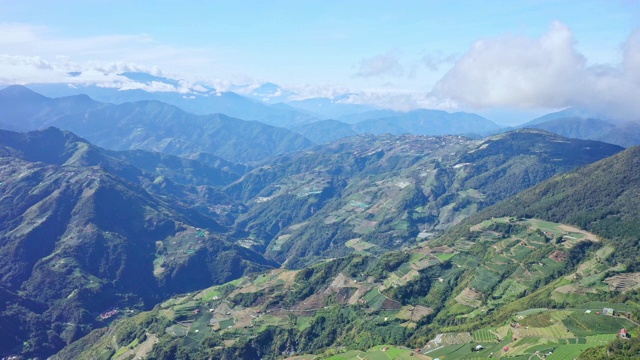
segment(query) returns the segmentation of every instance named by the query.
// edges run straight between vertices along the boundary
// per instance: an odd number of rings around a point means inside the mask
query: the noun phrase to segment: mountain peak
[[[40,94],[35,92],[28,88],[22,85],[11,85],[1,90],[0,91],[0,97],[5,98],[19,98],[23,99],[28,98],[35,100],[44,100],[48,98]]]

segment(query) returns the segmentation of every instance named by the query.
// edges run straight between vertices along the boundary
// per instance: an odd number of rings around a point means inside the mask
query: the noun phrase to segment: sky
[[[395,109],[436,108],[451,111],[475,111],[503,123],[513,123],[557,109],[578,106],[622,120],[640,120],[640,54],[640,1],[605,0],[559,1],[464,1],[400,0],[392,1],[362,0],[214,1],[32,0],[0,0],[0,85],[57,82],[101,83],[105,86],[136,87],[120,76],[123,71],[141,71],[183,80],[180,91],[193,91],[200,84],[210,85],[221,91],[243,88],[247,91],[265,82],[271,82],[291,91],[295,98],[330,97],[351,93],[347,101],[372,104]],[[158,85],[153,91],[177,90]],[[81,76],[69,77],[71,71],[82,72]]]

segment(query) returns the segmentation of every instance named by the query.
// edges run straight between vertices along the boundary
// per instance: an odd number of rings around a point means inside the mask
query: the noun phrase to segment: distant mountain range
[[[317,119],[304,112],[300,112],[293,108],[285,109],[270,106],[259,101],[253,100],[230,91],[219,92],[211,88],[206,88],[201,92],[193,92],[188,94],[172,91],[162,91],[151,92],[139,89],[131,90],[120,90],[113,88],[107,88],[95,86],[84,86],[70,87],[63,84],[33,84],[28,87],[46,96],[55,97],[85,94],[101,102],[120,104],[127,102],[146,101],[158,101],[181,108],[183,110],[197,115],[224,114],[228,116],[245,120],[256,120],[266,124],[280,127],[316,121]],[[147,74],[135,73],[125,73],[124,75],[146,84],[156,79]],[[173,85],[168,79],[161,78],[163,82]]]
[[[306,148],[314,144],[302,136],[286,129],[274,127],[260,122],[235,119],[222,114],[212,115],[194,115],[178,108],[158,101],[145,101],[129,102],[117,105],[94,102],[84,95],[79,95],[61,98],[47,98],[21,86],[11,86],[0,91],[0,102],[5,113],[0,115],[0,123],[4,123],[8,129],[23,130],[34,130],[49,126],[53,126],[72,131],[103,147],[116,150],[143,149],[178,155],[189,156],[202,152],[210,153],[231,161],[246,162],[258,161],[270,156]]]
[[[305,111],[320,119],[340,119],[340,117],[356,114],[364,113],[376,110],[373,106],[349,103],[350,94],[345,94],[332,99],[328,98],[313,98],[302,100],[286,101],[286,104],[294,108]]]
[[[348,123],[335,120],[325,120],[297,126],[291,129],[318,143],[333,141],[341,138],[358,134],[371,134],[376,135],[389,134],[398,135],[405,134],[426,135],[430,136],[451,134],[456,135],[464,135],[474,137],[479,137],[499,131],[500,127],[487,119],[475,114],[465,113],[451,113],[435,110],[416,110],[408,112],[399,112],[388,110],[379,110],[341,117],[353,123]]]
[[[507,130],[476,114],[422,109],[405,112],[373,108],[369,106],[348,103],[348,94],[334,99],[320,98],[282,102],[265,103],[230,92],[217,93],[209,87],[201,93],[186,95],[173,92],[149,92],[142,90],[120,90],[88,86],[75,88],[59,84],[35,85],[31,87],[49,94],[63,94],[69,96],[48,98],[21,86],[10,86],[0,91],[0,106],[5,111],[0,117],[0,128],[12,130],[32,130],[50,126],[56,126],[74,131],[101,146],[120,150],[138,148],[180,155],[187,155],[199,152],[209,152],[231,161],[250,163],[272,156],[309,147],[314,143],[324,143],[359,134],[371,134],[462,135],[477,138]],[[620,124],[583,110],[570,108],[543,116],[517,127],[541,129],[567,137],[607,142],[627,147],[640,144],[640,123],[634,122]],[[175,137],[162,133],[168,124],[183,124],[185,120],[190,125],[182,128],[200,128],[197,133],[206,137],[196,146],[186,146],[188,134],[177,132]],[[140,73],[126,73],[127,77],[146,83],[169,80]],[[283,91],[276,84],[267,84],[253,90],[251,98],[260,92],[276,94]],[[119,125],[103,137],[92,131],[107,123]],[[85,94],[76,95],[84,91],[101,100],[117,104],[105,103],[93,100]],[[208,115],[211,122],[203,121],[205,114],[223,113],[231,117]],[[149,117],[161,114],[158,121],[149,122]],[[86,114],[91,123],[78,120]],[[306,140],[286,131],[282,127],[303,136]],[[258,121],[246,123],[232,117]],[[269,128],[262,124],[270,124],[281,128]],[[143,128],[146,134],[135,134]],[[139,138],[148,139],[143,144]],[[173,105],[187,112],[168,106]]]
[[[173,92],[149,92],[142,90],[119,90],[89,86],[76,88],[70,88],[55,83],[45,85],[29,85],[34,89],[50,96],[64,95],[73,100],[73,94],[86,94],[102,102],[120,104],[127,102],[157,101],[172,105],[190,113],[202,115],[218,113],[245,120],[256,120],[263,123],[293,130],[316,142],[325,142],[356,134],[368,133],[377,135],[386,133],[395,134],[411,133],[420,135],[465,134],[477,134],[484,135],[497,131],[500,127],[489,120],[474,114],[462,113],[451,113],[433,110],[417,110],[409,112],[401,112],[389,110],[377,110],[370,106],[346,103],[343,98],[330,99],[326,98],[319,98],[271,104],[264,104],[244,97],[232,92],[216,93],[215,91],[186,95]],[[152,81],[146,75],[143,79],[130,74],[134,79]],[[58,116],[53,109],[45,115],[52,117]],[[27,94],[25,88],[19,91],[14,88],[13,92]],[[77,113],[81,110],[78,106]]]
[[[552,132],[566,137],[602,141],[626,147],[630,147],[640,144],[640,122],[625,122],[621,123],[616,121],[606,119],[600,115],[591,113],[580,109],[569,108],[562,111],[548,114],[538,118],[519,126],[519,128],[536,128]]]
[[[84,94],[100,102],[117,104],[139,101],[158,101],[175,106],[189,113],[200,115],[223,114],[233,118],[258,121],[269,125],[286,128],[294,131],[317,143],[327,142],[356,134],[398,134],[409,133],[423,135],[436,135],[447,134],[480,137],[508,130],[474,114],[458,113],[444,113],[432,110],[420,109],[407,112],[401,112],[353,102],[353,94],[345,93],[332,98],[320,97],[299,99],[301,95],[292,90],[287,90],[274,83],[251,84],[238,86],[229,86],[224,92],[203,84],[195,85],[182,81],[142,72],[125,72],[118,74],[136,83],[131,89],[90,85],[44,84],[29,84],[31,89],[50,97],[67,97],[71,108],[81,105],[72,102],[82,101],[71,96]],[[518,127],[538,128],[569,137],[604,141],[627,147],[640,144],[640,126],[637,121],[624,124],[608,118],[605,114],[598,114],[578,108],[569,108],[564,110],[544,115]],[[0,128],[19,130],[10,120],[17,113],[0,118]],[[70,110],[52,108],[36,116],[51,117]],[[83,104],[88,110],[93,105]],[[146,91],[141,88],[162,90]]]
[[[86,95],[78,95],[55,98],[46,97],[35,92],[23,86],[10,86],[0,90],[0,125],[4,129],[20,131],[26,131],[48,126],[53,121],[58,117],[63,115],[86,111],[105,106],[105,104],[93,100]]]

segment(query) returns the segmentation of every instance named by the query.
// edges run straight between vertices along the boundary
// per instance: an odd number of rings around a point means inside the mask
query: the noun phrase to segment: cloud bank
[[[403,76],[405,71],[403,66],[400,62],[398,58],[397,52],[389,51],[389,52],[361,60],[357,72],[353,75],[356,77],[362,77],[366,78],[368,77],[391,76]]]
[[[553,22],[546,34],[539,38],[509,37],[477,41],[455,64],[433,88],[431,95],[441,99],[449,99],[462,107],[483,108],[508,107],[514,108],[560,108],[573,106],[587,109],[596,113],[607,114],[614,119],[625,120],[640,120],[640,44],[640,32],[633,33],[623,47],[623,62],[618,65],[589,65],[586,57],[576,50],[573,34],[567,26],[559,22]]]
[[[216,54],[211,48],[176,47],[160,43],[147,34],[116,34],[69,38],[56,36],[55,31],[46,27],[17,23],[0,23],[0,84],[44,82],[58,82],[67,79],[65,72],[70,71],[94,70],[105,73],[113,73],[119,71],[137,71],[141,69],[150,74],[158,74],[161,68],[171,71],[179,69],[182,77],[196,78],[200,80],[208,80],[210,76],[206,69],[217,69]],[[113,79],[106,81],[106,86],[111,83]],[[76,83],[79,79],[69,80]]]
[[[561,22],[553,22],[545,34],[537,38],[514,36],[477,40],[465,54],[455,55],[433,52],[403,64],[399,56],[401,50],[392,50],[363,60],[352,68],[354,78],[368,79],[372,87],[357,89],[340,82],[329,82],[322,84],[289,84],[282,87],[282,92],[274,93],[274,98],[294,100],[315,97],[335,98],[349,93],[348,102],[367,104],[399,110],[410,110],[423,107],[449,110],[510,108],[515,109],[558,109],[572,106],[585,109],[613,120],[640,120],[640,31],[633,32],[620,47],[620,62],[616,64],[590,64],[587,58],[576,49],[576,41],[570,29]],[[57,38],[51,29],[25,24],[0,24],[0,85],[39,83],[65,83],[73,85],[93,85],[122,89],[140,89],[148,91],[166,91],[184,93],[206,92],[213,87],[218,91],[250,92],[264,83],[251,77],[229,80],[238,74],[230,73],[226,80],[213,79],[203,72],[207,69],[221,70],[215,66],[215,55],[211,50],[176,48],[158,43],[148,35],[108,35],[73,39]],[[413,75],[418,67],[424,67],[432,73],[444,73],[432,89],[406,90],[390,84],[372,85],[377,81],[394,77],[399,81],[417,81]],[[138,72],[173,79],[184,78],[188,74],[168,75],[163,70],[190,68],[189,80],[155,81],[135,81],[123,75],[124,72]]]

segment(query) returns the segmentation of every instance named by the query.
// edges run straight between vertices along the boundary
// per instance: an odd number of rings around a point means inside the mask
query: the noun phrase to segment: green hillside
[[[469,219],[468,225],[484,218],[506,216],[536,217],[575,225],[592,232],[604,238],[610,239],[617,249],[612,258],[616,261],[622,263],[628,271],[639,271],[640,244],[638,236],[640,232],[640,209],[637,205],[640,198],[640,147],[634,147],[603,160],[564,175],[558,176],[497,205],[480,214]],[[463,234],[459,231],[452,233],[452,237]],[[458,230],[466,229],[461,226]]]
[[[620,147],[597,142],[571,139],[537,130],[521,130],[478,141],[456,136],[431,137],[410,135],[396,136],[358,136],[277,158],[265,165],[257,168],[226,188],[227,193],[247,207],[247,211],[236,219],[236,228],[248,232],[253,247],[291,268],[299,268],[329,257],[343,256],[354,251],[347,243],[359,242],[370,245],[365,251],[376,254],[414,244],[422,239],[433,237],[478,211],[562,172],[596,161],[620,151]]]
[[[158,175],[140,169],[92,145],[70,133],[51,128],[42,131],[24,134],[0,131],[0,275],[3,298],[0,302],[0,334],[10,334],[2,339],[2,351],[20,353],[30,356],[51,354],[97,327],[106,324],[98,320],[100,315],[117,308],[147,309],[168,296],[232,280],[252,271],[261,271],[277,265],[259,254],[235,244],[226,227],[213,216],[195,210],[187,204],[202,200],[208,189],[214,199],[216,190],[205,185],[198,187],[200,195],[191,193],[195,187],[172,182],[169,178],[157,182]],[[218,174],[213,166],[203,164],[197,169],[207,168]],[[185,168],[195,163],[184,160]]]
[[[530,356],[540,353],[553,353],[553,359],[579,355],[582,350],[602,345],[614,339],[621,327],[635,335],[639,305],[633,302],[595,301],[615,297],[607,281],[613,268],[608,264],[613,250],[593,234],[565,225],[532,219],[499,218],[482,222],[472,228],[473,241],[463,240],[451,245],[438,245],[425,242],[406,251],[378,256],[355,255],[330,261],[300,270],[278,270],[244,277],[237,281],[191,293],[166,301],[148,312],[123,319],[105,330],[98,330],[64,350],[59,356],[79,358],[125,358],[131,354],[156,359],[241,358],[245,359],[274,358],[313,353],[335,359],[368,358],[434,358],[465,359],[488,356]],[[620,316],[601,315],[603,307],[612,307]]]

